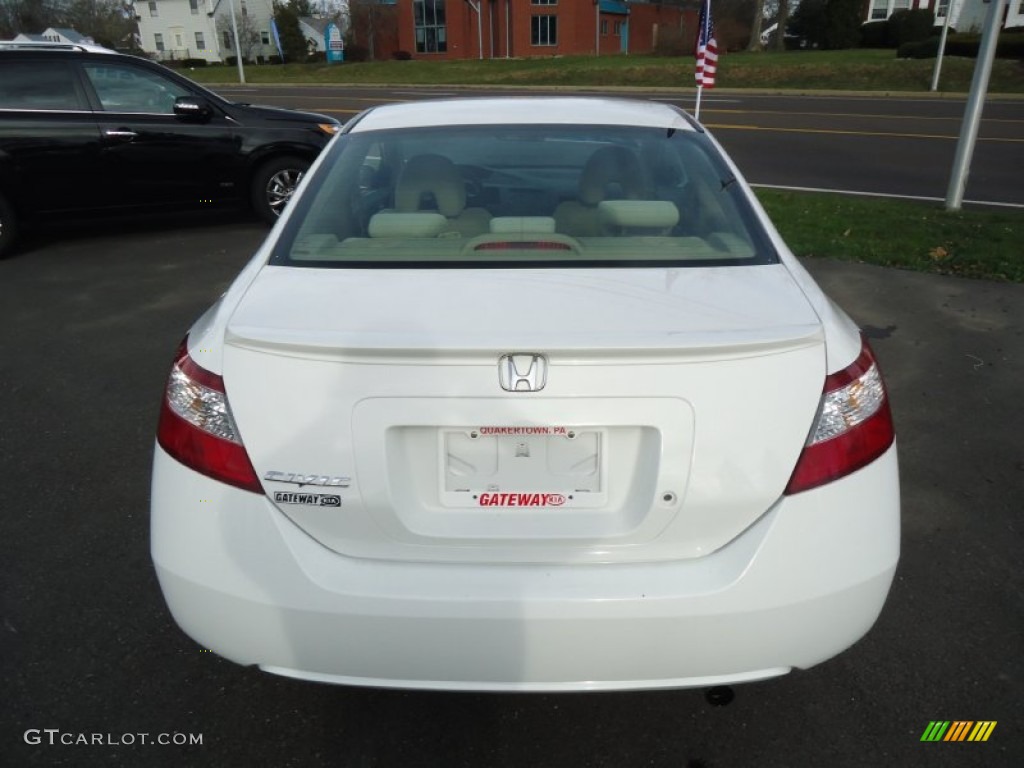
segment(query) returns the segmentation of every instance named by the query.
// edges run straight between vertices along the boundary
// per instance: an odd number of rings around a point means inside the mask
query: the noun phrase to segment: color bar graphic
[[[930,721],[923,734],[920,740],[929,742],[942,740],[943,736],[950,725],[950,721]]]
[[[998,721],[978,721],[968,737],[967,741],[987,741]]]
[[[998,721],[930,721],[919,741],[926,742],[956,742],[971,741],[975,742],[988,741]]]

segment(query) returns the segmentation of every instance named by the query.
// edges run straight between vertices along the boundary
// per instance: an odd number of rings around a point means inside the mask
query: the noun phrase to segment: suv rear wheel
[[[16,224],[13,209],[3,196],[0,194],[0,259],[10,255],[13,251],[13,245],[16,234]]]
[[[297,156],[283,156],[269,160],[258,168],[253,177],[251,193],[251,204],[256,213],[268,223],[274,223],[289,201],[303,175],[310,166],[310,162]]]

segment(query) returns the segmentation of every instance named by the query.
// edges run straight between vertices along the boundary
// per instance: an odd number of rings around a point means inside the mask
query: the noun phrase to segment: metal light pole
[[[239,74],[240,83],[245,84],[245,78],[236,18],[234,0],[230,0],[229,5],[234,38],[237,63]]]
[[[937,90],[944,53],[944,49],[954,9],[954,0],[948,0],[945,21],[940,37],[936,59],[930,90],[933,92]]]
[[[478,57],[481,61],[483,59],[482,46],[482,31],[481,6],[479,2],[474,2],[474,0],[466,0],[467,4],[476,12],[477,16],[478,48]]]
[[[953,170],[946,196],[946,210],[960,210],[979,127],[980,119],[996,49],[999,31],[1002,20],[1005,0],[991,0],[972,81],[971,89],[957,147]]]

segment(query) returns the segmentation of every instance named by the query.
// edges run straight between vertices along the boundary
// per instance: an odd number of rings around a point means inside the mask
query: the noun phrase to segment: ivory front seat
[[[598,213],[598,203],[609,199],[632,200],[646,199],[649,195],[648,186],[643,168],[636,154],[622,146],[607,146],[595,151],[587,161],[580,176],[577,199],[561,202],[554,212],[557,232],[573,236],[600,236],[609,234]]]
[[[484,208],[466,208],[466,192],[465,183],[456,165],[448,158],[433,154],[414,156],[408,160],[400,173],[395,190],[395,210],[399,213],[412,213],[422,211],[436,211],[447,219],[447,226],[439,236],[454,236],[471,237],[488,232],[491,214]]]

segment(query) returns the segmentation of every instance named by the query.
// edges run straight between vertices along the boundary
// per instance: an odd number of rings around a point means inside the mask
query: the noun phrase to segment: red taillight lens
[[[157,436],[158,442],[168,454],[192,469],[217,480],[248,491],[262,494],[263,490],[236,428],[229,407],[222,378],[196,364],[188,355],[187,342],[183,342],[175,356],[162,405]]]
[[[827,377],[818,414],[809,437],[784,493],[790,495],[816,487],[849,474],[863,467],[884,453],[894,442],[894,429],[887,395],[879,369],[867,341],[863,338],[861,353],[855,362],[844,370]]]

